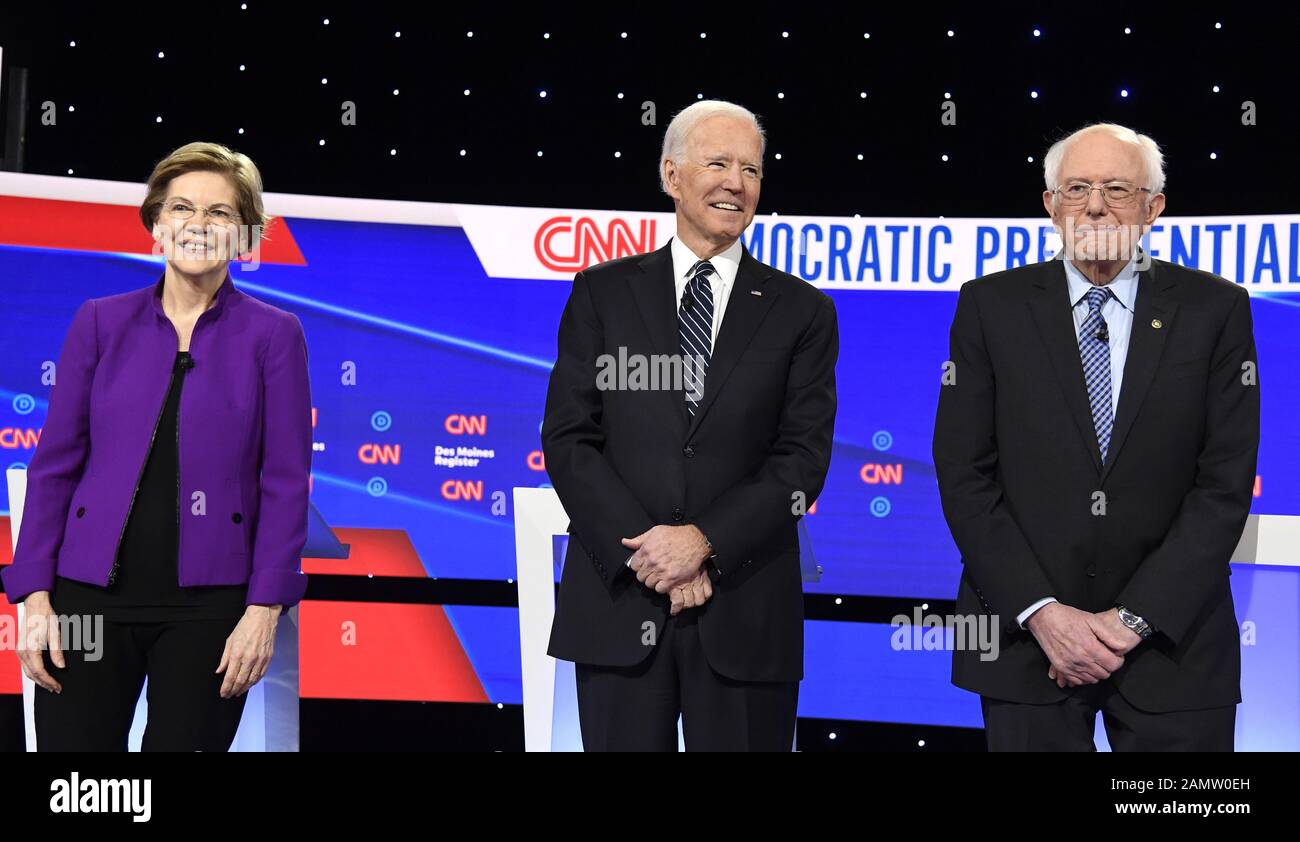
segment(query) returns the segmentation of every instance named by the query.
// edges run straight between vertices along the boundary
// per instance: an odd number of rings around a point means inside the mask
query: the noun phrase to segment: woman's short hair
[[[146,229],[152,233],[166,199],[169,185],[174,178],[189,172],[206,171],[218,173],[228,178],[234,187],[236,195],[236,209],[242,226],[248,226],[247,243],[240,249],[246,253],[256,247],[271,219],[265,212],[262,195],[263,185],[259,170],[249,157],[220,144],[208,142],[192,142],[175,150],[158,162],[148,180],[146,197],[140,208],[140,216]]]

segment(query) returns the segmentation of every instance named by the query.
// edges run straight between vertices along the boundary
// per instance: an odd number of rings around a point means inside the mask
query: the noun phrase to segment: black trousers
[[[1234,748],[1236,706],[1160,713],[1142,711],[1128,702],[1108,679],[1094,684],[1075,688],[1071,696],[1057,703],[1041,705],[1017,703],[981,697],[988,747],[989,751],[1093,751],[1096,716],[1100,710],[1110,747],[1115,751],[1203,751],[1232,752]]]
[[[240,619],[194,619],[172,622],[104,622],[98,660],[88,660],[86,651],[64,652],[66,669],[55,668],[46,650],[44,657],[46,669],[63,687],[58,695],[37,686],[34,709],[38,751],[126,752],[131,724],[144,681],[147,676],[148,721],[141,744],[141,751],[227,752],[238,729],[247,695],[224,699],[218,694],[226,673],[216,674],[226,641]]]
[[[581,733],[585,751],[676,751],[678,746],[677,722],[680,714],[686,751],[791,751],[795,734],[799,682],[741,682],[716,674],[708,664],[699,637],[696,609],[687,609],[675,617],[669,617],[651,654],[640,664],[625,668],[577,664],[575,668]]]

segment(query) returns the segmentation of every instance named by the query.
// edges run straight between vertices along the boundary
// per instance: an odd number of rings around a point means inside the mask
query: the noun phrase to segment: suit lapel
[[[1174,285],[1174,281],[1158,272],[1153,261],[1148,269],[1140,273],[1134,309],[1134,316],[1107,462],[1102,474],[1102,480],[1108,475],[1137,416],[1158,366],[1161,354],[1178,306],[1166,293]],[[1161,324],[1159,329],[1152,325],[1157,321]]]
[[[1099,447],[1087,395],[1085,377],[1072,312],[1064,263],[1058,259],[1041,264],[1042,269],[1034,283],[1036,289],[1029,304],[1050,361],[1069,408],[1071,416],[1098,473],[1102,470]]]
[[[713,349],[704,386],[704,394],[688,430],[687,439],[692,437],[708,413],[729,376],[751,341],[756,331],[779,295],[767,285],[772,270],[752,257],[747,250],[743,249],[735,281],[732,287],[717,340]],[[676,331],[676,314],[674,310],[672,328]]]
[[[670,243],[648,255],[638,263],[642,274],[628,276],[628,282],[651,341],[652,354],[677,356],[681,354],[677,317],[677,304]],[[682,430],[686,429],[689,418],[683,390],[662,390],[662,394],[671,404],[666,408],[672,412]]]

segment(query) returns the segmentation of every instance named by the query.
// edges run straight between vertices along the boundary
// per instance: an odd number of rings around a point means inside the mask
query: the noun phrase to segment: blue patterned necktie
[[[691,268],[691,276],[684,291],[679,311],[680,346],[683,357],[683,370],[688,412],[693,417],[703,396],[704,382],[711,355],[713,315],[714,306],[709,276],[716,273],[714,267],[708,261],[700,261]]]
[[[1106,326],[1101,310],[1107,299],[1115,297],[1110,289],[1092,288],[1085,296],[1089,309],[1080,332],[1079,344],[1091,412],[1101,456],[1101,462],[1105,464],[1113,426],[1111,367],[1109,341],[1098,336]]]

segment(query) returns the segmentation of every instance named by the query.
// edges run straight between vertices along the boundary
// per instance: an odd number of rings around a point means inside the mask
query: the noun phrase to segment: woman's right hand
[[[52,662],[60,669],[66,668],[66,664],[59,637],[59,625],[47,591],[35,591],[23,600],[26,617],[21,641],[17,652],[24,673],[38,685],[54,693],[61,693],[62,685],[46,671],[42,653],[48,645]]]

